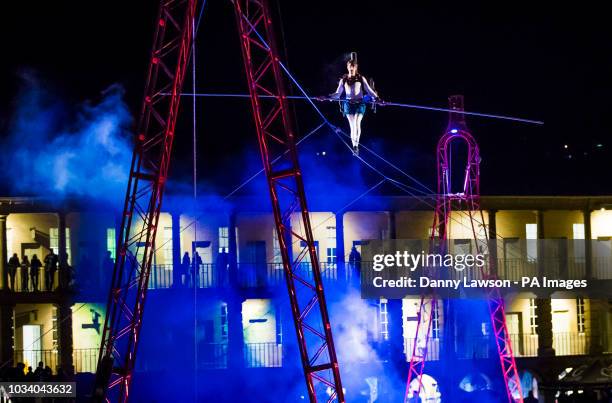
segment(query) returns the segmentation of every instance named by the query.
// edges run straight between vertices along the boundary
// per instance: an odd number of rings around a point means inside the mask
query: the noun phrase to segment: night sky
[[[331,93],[344,69],[343,58],[350,51],[358,51],[361,73],[372,79],[384,100],[445,107],[448,94],[465,94],[467,110],[509,115],[546,121],[544,127],[469,117],[468,124],[482,149],[482,193],[498,195],[555,195],[612,194],[612,182],[609,178],[612,144],[608,119],[612,81],[612,27],[606,19],[609,15],[593,6],[582,8],[556,3],[554,9],[530,2],[525,5],[491,3],[478,5],[382,1],[358,2],[313,0],[308,2],[272,1],[274,12],[282,16],[282,25],[277,24],[280,45],[291,69],[312,96]],[[116,82],[126,88],[125,103],[135,113],[140,105],[157,1],[97,1],[13,2],[10,9],[4,9],[0,30],[4,45],[0,77],[0,136],[10,135],[12,118],[26,74],[55,95],[59,110],[68,121],[79,104],[99,98],[102,91]],[[258,169],[256,139],[251,126],[248,101],[208,99],[198,101],[199,177],[211,191],[225,192]],[[435,145],[446,124],[447,114],[386,107],[364,117],[362,142],[373,147],[431,187],[435,184]],[[246,88],[233,12],[228,0],[209,0],[197,40],[198,90],[204,92],[246,93]],[[191,165],[190,99],[183,110],[172,175],[176,181],[190,182]],[[346,152],[331,134],[318,134],[301,158],[314,158],[334,171],[350,170],[344,164],[358,164],[354,158],[316,158],[316,151],[326,151],[327,155]],[[313,112],[299,105],[297,122],[302,135],[318,123]],[[335,104],[327,103],[320,106],[336,124],[347,126]],[[10,158],[11,150],[4,150],[4,158]]]

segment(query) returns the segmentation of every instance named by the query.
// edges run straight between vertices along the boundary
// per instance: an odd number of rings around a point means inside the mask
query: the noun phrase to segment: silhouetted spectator
[[[45,366],[45,367],[42,374],[41,380],[47,381],[51,380],[51,379],[53,375],[52,370],[49,366]]]
[[[183,285],[188,285],[188,278],[187,278],[190,266],[191,266],[191,260],[189,255],[188,252],[185,252],[182,258],[182,259],[179,271],[180,284]]]
[[[349,265],[351,269],[351,271],[350,275],[353,277],[358,278],[359,274],[361,270],[361,256],[359,252],[357,251],[356,246],[353,246],[349,255]]]
[[[38,380],[40,380],[43,374],[44,370],[44,365],[42,361],[40,361],[35,371],[34,370],[34,374]]]
[[[29,273],[30,279],[32,286],[32,290],[34,291],[38,291],[38,284],[40,268],[42,267],[42,263],[38,258],[36,254],[34,254],[30,263],[30,271]]]
[[[53,287],[54,279],[58,264],[58,257],[52,249],[49,254],[45,257],[44,261],[45,277],[45,287],[47,291],[52,291]]]
[[[203,263],[201,258],[198,252],[195,252],[194,255],[192,263],[192,279],[194,287],[198,287],[199,283],[199,273],[201,266]]]
[[[19,381],[24,381],[25,379],[25,364],[20,362],[16,365],[15,379]]]
[[[15,280],[18,266],[19,268],[20,266],[20,262],[18,257],[16,253],[14,253],[12,257],[9,259],[8,264],[8,271],[10,279],[10,286],[11,290],[16,291],[15,288]]]
[[[21,267],[21,275],[22,287],[22,291],[29,291],[28,281],[29,277],[29,273],[30,262],[27,255],[22,256]]]
[[[33,371],[31,366],[28,367],[28,372],[27,372],[25,377],[27,382],[34,382],[36,381],[36,377]]]

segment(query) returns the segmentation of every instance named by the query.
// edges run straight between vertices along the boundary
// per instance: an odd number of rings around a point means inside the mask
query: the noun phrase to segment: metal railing
[[[283,264],[279,262],[275,263],[238,263],[238,280],[241,287],[264,287],[281,285],[285,284]],[[337,263],[319,262],[321,273],[324,282],[337,281],[338,279]],[[308,262],[303,262],[296,268],[297,274],[306,279],[312,280],[312,265]]]
[[[264,343],[246,343],[244,346],[244,359],[246,367],[250,368],[267,367],[282,367],[282,344],[271,342]]]
[[[13,360],[14,358],[14,366],[18,363],[24,363],[26,370],[30,365],[34,371],[37,367],[39,362],[43,362],[43,367],[50,367],[53,374],[57,373],[59,352],[56,350],[30,350],[27,349],[23,350],[14,350]]]
[[[501,279],[519,280],[523,277],[538,276],[539,267],[543,267],[546,275],[561,278],[581,279],[586,277],[586,263],[584,257],[553,257],[538,260],[525,258],[499,258],[496,263],[497,277]],[[175,287],[186,287],[211,288],[224,287],[229,284],[229,274],[227,269],[221,270],[214,263],[200,264],[195,274],[191,265],[186,272],[182,266],[178,273],[174,273],[173,264],[159,264],[153,265],[149,281],[149,289],[163,289]],[[274,287],[284,284],[284,275],[283,264],[279,262],[269,263],[256,263],[238,262],[237,279],[239,287],[252,288]],[[357,282],[363,274],[369,276],[364,281],[372,281],[374,276],[381,276],[380,272],[368,270],[372,263],[363,261],[356,264],[345,262],[345,273],[340,273],[337,263],[320,262],[322,278],[324,282]],[[593,257],[592,274],[594,279],[612,279],[612,258],[602,257]],[[482,270],[473,268],[462,271],[448,270],[448,278],[473,280],[483,279]],[[302,262],[296,269],[298,274],[307,279],[312,279],[312,268],[310,262]],[[20,290],[21,282],[16,280],[16,290]],[[484,269],[485,274],[489,272],[488,262]],[[360,274],[361,267],[366,269]]]
[[[194,284],[199,288],[210,288],[223,286],[227,284],[228,278],[227,273],[223,273],[216,269],[216,265],[209,263],[198,265],[198,269],[194,271],[194,265],[187,268],[181,267],[175,274],[173,264],[158,264],[152,265],[151,272],[149,279],[149,289],[165,289],[175,287],[186,287],[193,288]]]
[[[509,334],[513,351],[515,357],[533,357],[538,355],[538,349],[539,343],[537,334]]]
[[[74,349],[72,354],[73,360],[73,364],[75,369],[75,373],[80,373],[84,372],[95,373],[97,368],[97,364],[99,352],[99,348],[89,348],[85,349]]]
[[[590,353],[593,343],[599,343],[600,340],[593,337],[588,333],[568,332],[564,332],[562,333],[553,333],[553,348],[555,351],[555,355],[559,356],[572,355],[585,355]]]
[[[11,279],[10,272],[7,268],[7,278],[8,280],[7,289],[17,292],[40,292],[47,291],[46,274],[43,268],[40,269],[36,277],[37,283],[33,281],[29,274],[29,268],[27,272],[19,267],[14,275],[14,288],[10,287],[12,283]],[[54,273],[51,291],[57,290],[60,286],[59,282],[60,278],[60,271],[59,269]]]
[[[193,265],[186,271],[182,267],[178,273],[174,273],[173,264],[158,264],[152,265],[151,273],[149,279],[149,289],[166,289],[176,287],[186,287],[193,288],[194,284],[199,288],[213,288],[229,286],[229,274],[227,269],[221,271],[215,263],[200,264],[194,276]],[[238,263],[237,278],[239,286],[249,288],[274,287],[285,284],[283,263]],[[327,282],[338,281],[338,271],[336,263],[321,262],[320,264],[323,280]],[[312,269],[310,263],[304,262],[297,268],[300,275],[308,279],[312,279]]]
[[[427,350],[426,361],[436,361],[440,359],[440,355],[442,343],[442,338],[430,338],[427,341]],[[411,359],[414,346],[415,348],[415,338],[404,338],[404,353],[408,361]],[[425,340],[420,338],[417,342],[416,349],[417,353],[425,348]]]

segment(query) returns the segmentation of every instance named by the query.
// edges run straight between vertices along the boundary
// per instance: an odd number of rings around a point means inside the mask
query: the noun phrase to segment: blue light
[[[451,133],[455,134],[459,131],[457,129],[453,129],[452,128]]]

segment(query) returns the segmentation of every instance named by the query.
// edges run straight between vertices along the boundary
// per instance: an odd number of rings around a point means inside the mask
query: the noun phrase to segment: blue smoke
[[[77,106],[71,113],[58,97],[45,88],[32,74],[23,73],[24,87],[18,98],[8,135],[2,142],[3,149],[11,156],[2,160],[2,171],[13,192],[22,195],[58,198],[73,196],[116,202],[124,194],[132,152],[129,128],[133,120],[123,100],[124,89],[116,84],[103,91],[98,102],[87,102]]]

